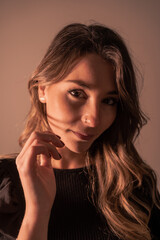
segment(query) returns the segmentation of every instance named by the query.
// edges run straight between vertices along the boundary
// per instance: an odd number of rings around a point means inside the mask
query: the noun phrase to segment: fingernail
[[[64,146],[65,145],[60,139],[60,141],[63,145]]]
[[[62,157],[58,152],[60,159],[62,158]]]
[[[62,138],[58,135],[55,135],[60,139]]]

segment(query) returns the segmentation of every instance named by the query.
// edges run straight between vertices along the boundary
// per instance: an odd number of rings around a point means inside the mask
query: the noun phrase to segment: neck
[[[71,151],[65,147],[66,148],[60,149],[58,150],[62,157],[60,160],[56,160],[52,159],[52,167],[55,168],[61,169],[65,169],[80,168],[85,166],[86,152],[80,153],[76,153]]]

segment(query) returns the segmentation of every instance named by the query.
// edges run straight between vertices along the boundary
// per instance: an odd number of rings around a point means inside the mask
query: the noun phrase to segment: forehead
[[[80,59],[70,72],[62,81],[65,83],[73,82],[74,79],[74,83],[82,81],[86,82],[90,87],[94,88],[107,86],[109,88],[114,88],[116,87],[113,67],[112,64],[106,61],[96,54],[88,54]]]

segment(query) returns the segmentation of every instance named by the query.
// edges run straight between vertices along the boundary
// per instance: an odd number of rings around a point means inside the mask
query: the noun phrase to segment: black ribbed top
[[[66,170],[58,169],[54,169],[55,173],[57,188],[56,198],[55,199],[52,210],[49,224],[48,239],[65,240],[95,240],[112,239],[108,238],[107,227],[106,221],[104,219],[91,201],[89,185],[89,176],[86,168],[80,168],[78,169],[64,169]]]
[[[52,208],[48,230],[48,240],[118,240],[115,236],[108,231],[106,220],[96,208],[92,202],[91,197],[91,192],[89,182],[89,176],[86,168],[81,168],[77,169],[69,169],[65,170],[59,169],[54,169],[56,179],[57,189],[56,197]],[[23,190],[17,169],[15,162],[15,159],[1,159],[0,162],[0,240],[16,240],[24,216],[25,208],[25,202]],[[160,240],[160,210],[154,204],[148,226],[151,232],[152,240]],[[141,195],[140,189],[137,194]]]

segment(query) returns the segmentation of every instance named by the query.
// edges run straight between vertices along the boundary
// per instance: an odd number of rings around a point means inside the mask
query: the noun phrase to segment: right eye
[[[74,90],[70,90],[68,91],[71,96],[75,98],[85,98],[85,96],[84,92],[81,91],[83,90],[76,89],[72,89]]]

